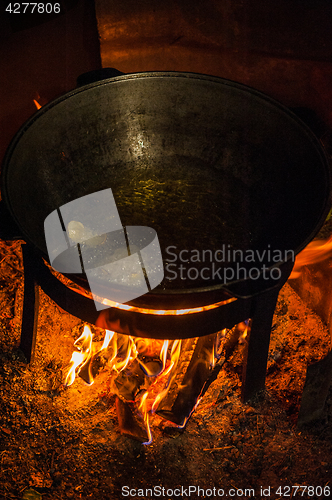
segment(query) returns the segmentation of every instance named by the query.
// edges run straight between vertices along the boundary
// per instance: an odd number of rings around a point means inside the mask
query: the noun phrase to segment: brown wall
[[[96,10],[101,43],[102,66],[113,66],[124,72],[133,72],[151,70],[167,70],[199,72],[219,76],[247,84],[272,96],[289,106],[307,106],[316,111],[325,122],[332,126],[332,2],[328,0],[170,0],[127,0],[123,2],[111,2],[107,0],[96,0]]]
[[[40,95],[41,101],[47,101],[75,87],[77,75],[101,66],[94,8],[95,3],[101,44],[102,65],[115,67],[124,72],[155,70],[193,71],[221,76],[250,85],[280,100],[288,106],[306,106],[312,108],[332,128],[332,2],[328,0],[239,0],[162,0],[126,0],[121,2],[109,0],[61,0],[62,15],[50,18],[38,16],[33,20],[8,14],[0,19],[0,160],[12,136],[19,127],[35,110],[33,99]]]
[[[94,2],[90,0],[68,0],[61,2],[62,15],[49,17],[38,15],[28,17],[24,15],[7,14],[1,13],[0,26],[0,162],[11,139],[18,129],[36,110],[33,100],[40,96],[40,101],[44,103],[70,90],[76,86],[76,78],[79,74],[100,67],[100,57],[99,44],[94,11]]]

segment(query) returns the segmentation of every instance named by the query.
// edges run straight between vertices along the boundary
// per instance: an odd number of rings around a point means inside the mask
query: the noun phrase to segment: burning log
[[[137,359],[136,358],[133,362],[128,365],[126,369],[120,372],[114,381],[113,387],[113,391],[120,399],[133,402],[141,389],[145,384],[145,376]]]
[[[158,408],[157,414],[180,426],[185,424],[197,403],[205,383],[209,375],[214,362],[214,347],[215,335],[199,338],[187,370],[183,378],[176,396],[174,402],[170,404],[170,400],[172,400],[174,391],[170,391],[169,396],[162,401]],[[174,381],[173,386],[178,385]]]
[[[157,395],[152,408],[153,413],[163,400],[164,404],[173,405],[183,378],[187,370],[198,339],[184,339],[186,340],[174,342],[171,351],[171,362],[166,372],[168,375],[168,380],[163,391]]]
[[[104,364],[99,356],[95,356],[91,358],[82,366],[80,370],[79,375],[87,384],[91,385],[101,369],[104,365]]]
[[[146,443],[150,441],[150,436],[147,428],[141,423],[143,422],[142,417],[138,413],[135,403],[126,402],[117,397],[116,400],[116,407],[117,415],[121,433],[126,436],[141,442],[142,443]]]
[[[147,390],[154,382],[159,374],[163,371],[166,361],[167,347],[164,351],[164,364],[160,358],[146,357],[136,358],[123,370],[119,374],[114,381],[112,392],[117,393],[116,405],[117,415],[121,433],[145,444],[149,443],[152,439],[149,425],[148,414],[146,406]],[[150,352],[147,348],[142,350],[146,353]]]
[[[210,385],[216,378],[224,363],[230,356],[238,342],[239,338],[244,332],[246,327],[246,323],[241,323],[231,330],[228,331],[224,330],[215,334],[193,340],[192,341],[193,350],[190,362],[183,377],[180,382],[178,375],[172,382],[172,386],[164,398],[159,405],[156,413],[160,416],[180,426],[184,426],[202,397]],[[223,357],[220,356],[224,353]]]

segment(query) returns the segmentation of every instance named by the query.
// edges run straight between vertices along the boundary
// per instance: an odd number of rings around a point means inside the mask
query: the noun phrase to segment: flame
[[[248,335],[249,330],[251,326],[251,319],[247,319],[249,320],[246,320],[237,325],[237,327],[240,331],[241,333],[239,337],[239,343],[244,343],[244,342]]]
[[[65,379],[65,386],[71,386],[78,375],[88,384],[92,384],[97,373],[95,366],[97,360],[100,366],[114,373],[115,378],[128,367],[130,371],[134,365],[130,363],[138,362],[146,376],[150,379],[148,391],[145,387],[143,394],[137,402],[137,409],[142,418],[149,440],[142,444],[149,444],[153,441],[149,421],[149,412],[153,413],[160,401],[167,393],[175,374],[181,350],[181,340],[174,340],[171,345],[169,340],[161,340],[138,338],[106,330],[102,344],[94,342],[93,335],[89,326],[85,324],[82,335],[74,342],[74,348]],[[157,381],[166,382],[166,388],[156,393],[154,386]]]
[[[137,358],[139,363],[143,368],[148,376],[153,376],[153,372],[149,373],[149,369],[146,364],[137,356],[153,357],[160,360],[160,370],[158,370],[158,375],[166,370],[169,340],[159,340],[138,338],[134,338],[130,336],[119,334],[113,331],[105,330],[104,340],[100,349],[96,348],[93,343],[93,335],[89,326],[85,325],[82,335],[75,341],[74,345],[75,349],[72,355],[65,380],[65,385],[69,386],[73,383],[76,377],[84,368],[88,367],[88,378],[92,383],[94,377],[91,370],[91,364],[98,356],[103,355],[109,368],[117,373],[125,370],[129,363]],[[172,349],[171,356],[171,363],[167,370],[167,374],[174,364],[174,354]],[[177,340],[173,345],[177,346]]]
[[[180,429],[184,429],[187,423],[191,416],[195,411],[200,403],[202,399],[202,397],[199,397],[197,400],[195,405],[191,411],[189,415],[190,416],[185,417],[185,418],[182,424],[177,427]]]
[[[74,346],[78,349],[73,352],[69,368],[68,373],[65,379],[65,385],[69,386],[74,382],[76,374],[76,369],[79,368],[81,369],[89,358],[91,354],[92,338],[93,337],[90,328],[86,325],[81,336],[75,341]]]
[[[327,240],[316,240],[308,244],[296,257],[294,267],[290,276],[289,279],[295,279],[299,277],[301,273],[303,267],[308,265],[317,263],[326,259],[332,255],[332,236]]]
[[[169,366],[165,372],[164,371],[164,376],[169,375],[165,388],[158,394],[154,401],[151,410],[153,414],[158,407],[161,401],[165,397],[168,392],[172,382],[176,374],[176,367],[178,363],[181,351],[182,340],[177,339],[172,343],[171,354],[171,361]]]
[[[89,326],[85,324],[82,335],[74,342],[74,350],[69,364],[65,382],[67,386],[72,385],[78,375],[88,384],[92,384],[99,371],[102,369],[110,374],[110,391],[125,401],[133,403],[149,438],[142,444],[149,445],[152,441],[152,435],[150,425],[150,414],[154,414],[161,402],[165,398],[173,384],[176,376],[182,347],[182,340],[178,339],[173,341],[135,337],[108,330],[105,331],[103,340],[96,341]],[[210,364],[213,369],[218,358],[218,347],[216,339],[211,351]],[[184,419],[180,428],[185,426],[190,416],[197,407],[201,399],[200,394],[189,416]],[[248,325],[243,323],[243,331]],[[225,334],[225,330],[219,334]]]
[[[215,342],[212,347],[212,349],[210,355],[210,365],[213,369],[215,367],[216,361],[216,347]]]
[[[128,335],[128,340],[127,351],[124,359],[123,360],[118,362],[113,365],[113,369],[117,372],[120,372],[126,368],[129,362],[137,357],[137,350],[132,337]]]
[[[162,350],[165,343],[167,343],[167,347],[169,341],[165,341],[158,339],[150,339],[137,337],[135,341],[136,348],[139,354],[145,356],[153,356],[158,352]]]
[[[166,365],[167,358],[167,354],[169,343],[168,339],[167,341],[166,339],[163,344],[163,346],[160,352],[160,356],[162,361],[163,370],[165,369]]]
[[[146,401],[148,394],[147,390],[143,395],[140,403],[138,409],[143,416],[145,428],[147,432],[148,436],[148,441],[147,441],[142,444],[147,445],[151,444],[152,440],[152,435],[149,423],[149,416],[148,414]]]
[[[80,373],[85,367],[87,371],[87,382],[92,385],[94,377],[92,371],[92,363],[94,359],[107,349],[110,342],[115,334],[115,333],[108,330],[105,331],[105,335],[103,343],[100,349],[95,349],[93,346],[93,335],[89,326],[85,324],[83,332],[79,338],[74,343],[75,350],[72,355],[69,366],[67,375],[65,378],[65,385],[70,386],[74,382],[77,373]]]
[[[37,102],[37,100],[34,99],[33,101],[38,111],[42,106]]]
[[[181,339],[177,339],[173,342],[171,350],[171,360],[170,367],[168,371],[169,372],[175,368],[177,366],[180,355],[182,343],[182,341]]]
[[[102,347],[101,346],[101,351],[107,348],[115,333],[116,332],[112,331],[106,330],[105,333],[104,341]]]

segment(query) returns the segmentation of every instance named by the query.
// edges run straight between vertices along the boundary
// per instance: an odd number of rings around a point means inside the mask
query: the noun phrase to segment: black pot
[[[278,284],[275,275],[266,280],[261,271],[263,265],[267,271],[278,268],[304,248],[320,229],[330,208],[330,177],[328,163],[318,141],[310,130],[290,111],[272,99],[248,87],[216,77],[188,73],[166,72],[151,72],[118,76],[78,88],[41,108],[21,129],[11,143],[4,160],[2,178],[2,189],[5,205],[19,229],[20,236],[33,245],[44,258],[48,258],[44,234],[44,220],[54,210],[75,199],[111,187],[123,226],[149,226],[157,231],[165,265],[165,278],[156,289],[131,302],[136,305],[163,308],[185,307],[209,304],[229,297],[228,293],[240,297],[252,296]],[[233,279],[225,280],[224,270],[230,267],[235,273]],[[202,271],[208,264],[211,269],[213,262],[221,271],[217,273]],[[85,284],[84,277],[70,275],[71,279]],[[247,273],[236,274],[239,262]],[[248,274],[253,267],[259,270],[259,276]],[[180,264],[186,268],[181,277],[179,271]],[[189,267],[197,268],[197,272],[188,274]],[[249,254],[254,255],[254,260],[244,260]]]

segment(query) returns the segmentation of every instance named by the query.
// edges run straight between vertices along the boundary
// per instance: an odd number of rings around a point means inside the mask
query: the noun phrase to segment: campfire
[[[65,378],[65,385],[70,386],[78,375],[88,384],[92,384],[100,371],[108,371],[110,393],[116,395],[116,405],[120,428],[122,433],[148,444],[153,440],[149,423],[149,415],[155,413],[180,427],[184,427],[190,416],[199,403],[200,399],[227,359],[239,338],[245,339],[247,328],[245,323],[236,327],[231,335],[226,329],[219,333],[201,338],[169,341],[135,338],[105,329],[103,341],[95,341],[90,327],[86,325],[81,336],[74,343],[75,348]]]

